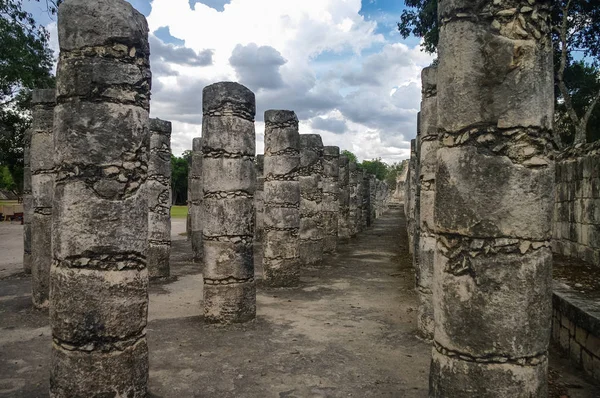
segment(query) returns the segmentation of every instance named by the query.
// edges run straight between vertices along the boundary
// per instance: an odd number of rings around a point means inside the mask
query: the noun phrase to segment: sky
[[[237,81],[256,93],[257,108],[256,121],[257,153],[263,153],[264,127],[264,111],[268,109],[291,109],[299,116],[301,134],[315,133],[321,135],[325,145],[334,145],[355,153],[360,160],[381,158],[390,164],[410,157],[410,140],[416,136],[416,118],[420,103],[420,71],[432,62],[434,56],[422,52],[417,38],[402,39],[396,28],[404,2],[397,0],[128,0],[134,7],[147,17],[150,29],[151,66],[153,74],[151,116],[171,121],[173,125],[172,148],[176,156],[191,148],[192,138],[201,135],[202,105],[202,89],[207,85],[220,81]],[[28,8],[40,23],[47,24],[51,37],[51,46],[57,52],[56,21],[42,11],[39,3],[26,1]]]

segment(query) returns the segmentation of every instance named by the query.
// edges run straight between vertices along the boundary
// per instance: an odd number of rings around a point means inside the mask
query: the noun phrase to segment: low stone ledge
[[[563,349],[575,366],[582,369],[596,380],[600,382],[600,301],[598,295],[592,294],[583,294],[566,284],[555,280],[553,287],[553,304],[552,337],[553,342]]]

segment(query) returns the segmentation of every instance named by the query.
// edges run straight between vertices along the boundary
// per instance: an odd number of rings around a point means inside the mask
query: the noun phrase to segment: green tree
[[[404,162],[396,162],[389,166],[388,167],[387,176],[386,174],[385,181],[389,188],[390,192],[395,191],[397,183],[396,181],[398,176],[403,172]]]
[[[54,77],[50,74],[53,63],[53,56],[49,46],[49,36],[47,30],[36,22],[31,14],[23,10],[23,0],[0,0],[0,165],[7,166],[15,182],[17,191],[21,191],[23,178],[23,143],[24,133],[30,123],[29,100],[30,90],[36,88],[49,88],[54,86]],[[44,0],[49,13],[55,14],[60,1]]]
[[[187,201],[188,180],[189,166],[189,162],[191,158],[191,151],[185,151],[181,157],[171,156],[172,176],[172,188],[174,204],[179,205],[185,205]]]
[[[378,180],[384,181],[388,173],[388,165],[379,158],[377,158],[370,161],[366,160],[361,163],[361,168],[366,171],[370,173],[375,175]]]
[[[12,191],[15,189],[16,185],[14,181],[11,173],[8,167],[6,166],[0,166],[0,189],[9,190],[7,191]]]
[[[600,80],[600,8],[597,4],[597,0],[554,0],[552,11],[552,40],[555,50],[556,116],[557,124],[555,139],[557,145],[562,146],[564,142],[582,143],[600,138],[600,127],[597,122],[600,118]],[[402,12],[398,26],[399,32],[405,38],[412,34],[423,39],[422,46],[426,52],[432,53],[436,51],[439,39],[439,27],[437,17],[437,0],[404,0],[407,9]],[[583,57],[587,62],[574,61],[574,54],[579,54],[579,58]]]
[[[358,164],[358,160],[356,155],[353,153],[347,150],[342,150],[341,153],[341,155],[343,155],[347,156],[350,162],[354,162]]]

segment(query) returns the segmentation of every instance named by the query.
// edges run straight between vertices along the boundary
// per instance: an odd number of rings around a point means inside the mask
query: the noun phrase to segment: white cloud
[[[151,115],[173,121],[173,148],[176,155],[191,147],[192,138],[199,135],[201,130],[202,88],[217,81],[238,81],[255,91],[257,101],[257,152],[262,152],[264,127],[263,114],[266,109],[290,109],[296,112],[301,122],[301,133],[320,133],[326,145],[336,145],[354,152],[361,159],[381,158],[389,162],[408,157],[410,140],[416,133],[416,116],[420,101],[420,70],[431,63],[432,57],[402,43],[398,34],[393,40],[375,32],[378,24],[359,15],[362,0],[232,0],[218,11],[200,2],[191,9],[189,0],[154,0],[148,20],[151,32],[167,26],[171,35],[184,41],[185,46],[167,45],[151,34],[153,81]]]

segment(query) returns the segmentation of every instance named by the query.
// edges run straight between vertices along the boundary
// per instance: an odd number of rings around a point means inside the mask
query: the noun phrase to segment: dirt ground
[[[150,397],[246,397],[250,398],[385,397],[427,397],[430,345],[416,338],[416,297],[414,291],[414,274],[408,253],[404,221],[399,210],[391,210],[370,229],[340,248],[337,255],[326,258],[324,266],[303,269],[300,288],[274,289],[259,285],[257,297],[257,320],[245,325],[222,327],[205,324],[201,316],[202,276],[199,266],[191,262],[191,249],[184,237],[173,241],[172,269],[173,278],[151,285],[148,336],[150,351]],[[0,396],[19,397],[47,397],[50,339],[47,312],[36,311],[30,306],[30,278],[18,273],[0,280]],[[552,360],[551,385],[552,397],[600,397],[600,389],[556,354]],[[4,250],[5,240],[0,240],[0,250]]]

